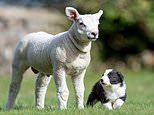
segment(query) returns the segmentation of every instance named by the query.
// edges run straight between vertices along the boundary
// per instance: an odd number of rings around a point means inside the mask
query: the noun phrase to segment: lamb
[[[80,15],[76,9],[72,7],[66,7],[65,11],[66,15],[73,23],[69,30],[55,35],[47,34],[49,33],[41,32],[31,33],[27,35],[19,41],[15,50],[14,56],[12,64],[12,79],[10,84],[8,98],[6,106],[6,110],[10,110],[14,106],[17,95],[19,91],[24,72],[25,72],[30,66],[35,73],[39,72],[37,76],[35,86],[36,108],[40,109],[44,109],[44,102],[46,91],[52,75],[54,76],[54,80],[56,85],[57,94],[59,105],[59,109],[67,109],[67,103],[69,92],[66,81],[66,75],[70,75],[72,79],[76,97],[76,103],[78,108],[84,108],[84,76],[87,68],[90,62],[91,57],[90,56],[91,42],[96,40],[98,37],[98,31],[99,19],[103,13],[102,9],[98,13],[92,14]]]

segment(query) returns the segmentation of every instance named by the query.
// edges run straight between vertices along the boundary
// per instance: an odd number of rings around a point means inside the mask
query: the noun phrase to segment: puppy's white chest
[[[112,90],[106,91],[106,96],[109,100],[114,101],[120,97],[125,95],[125,87],[121,87],[117,88],[113,88]]]
[[[109,100],[114,101],[118,98],[119,98],[119,94],[118,96],[117,92],[106,92],[106,96],[108,100],[109,98]]]
[[[117,87],[116,85],[112,87],[112,90],[107,91],[106,89],[106,96],[109,100],[114,101],[120,97],[124,96],[125,94],[125,88],[126,90],[125,85],[122,87],[117,88],[118,86]]]

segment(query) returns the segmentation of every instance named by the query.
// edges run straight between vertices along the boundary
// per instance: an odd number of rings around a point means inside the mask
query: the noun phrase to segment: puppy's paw
[[[116,109],[118,109],[123,105],[124,101],[120,99],[117,99],[113,104],[113,108]]]
[[[103,104],[105,108],[108,108],[106,109],[112,110],[113,108],[112,107],[112,103],[110,102],[106,103]]]

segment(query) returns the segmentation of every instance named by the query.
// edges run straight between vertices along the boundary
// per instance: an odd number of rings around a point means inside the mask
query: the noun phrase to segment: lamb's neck
[[[84,38],[82,38],[80,37],[84,37],[78,33],[74,28],[75,25],[72,25],[72,26],[68,31],[67,33],[69,37],[69,40],[70,38],[72,42],[76,48],[80,51],[84,53],[90,52],[91,46],[91,41],[87,40],[88,41],[82,41],[80,40]],[[89,38],[85,38],[84,39],[88,39]]]

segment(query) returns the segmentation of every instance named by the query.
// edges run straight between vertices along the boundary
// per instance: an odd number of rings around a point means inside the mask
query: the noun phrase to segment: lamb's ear
[[[100,10],[99,12],[95,14],[97,17],[99,19],[103,13],[103,10]]]
[[[78,19],[79,14],[77,10],[75,8],[71,7],[66,7],[65,11],[66,15],[68,18],[69,19],[73,21],[77,19]]]

